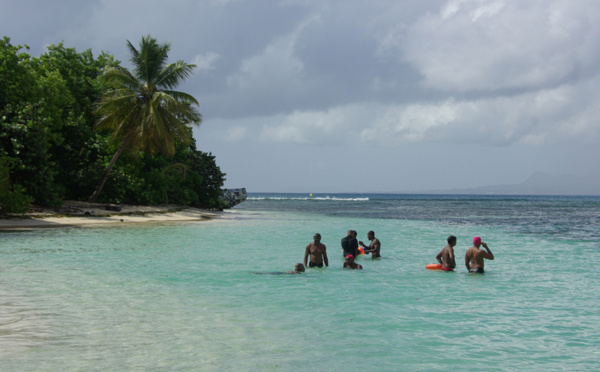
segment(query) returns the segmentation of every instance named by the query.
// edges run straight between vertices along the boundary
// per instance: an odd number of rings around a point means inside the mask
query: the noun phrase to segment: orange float
[[[428,264],[426,267],[426,269],[431,270],[440,270],[442,269],[442,265],[438,263],[436,264]]]
[[[364,254],[364,249],[363,247],[359,247],[358,249],[359,251],[359,255],[364,255],[365,253]]]

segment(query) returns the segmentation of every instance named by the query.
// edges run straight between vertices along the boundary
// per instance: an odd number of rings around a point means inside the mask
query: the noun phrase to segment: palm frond
[[[128,47],[131,53],[131,61],[134,67],[133,73],[120,66],[108,68],[103,75],[105,90],[103,97],[96,108],[100,118],[96,124],[99,129],[110,130],[112,139],[116,141],[123,141],[128,149],[134,152],[144,151],[152,154],[158,152],[171,156],[175,153],[175,142],[189,144],[192,133],[188,125],[199,125],[203,119],[197,108],[198,102],[195,98],[187,93],[171,90],[190,76],[195,66],[182,61],[166,64],[167,54],[170,49],[169,43],[161,44],[148,35],[142,38],[138,49],[128,40]]]
[[[169,89],[175,88],[180,84],[192,74],[193,70],[196,66],[192,64],[187,64],[182,61],[177,61],[177,62],[167,65],[162,69],[156,81],[156,86],[163,87]]]
[[[178,99],[178,95],[188,96],[187,94],[179,92],[175,94],[171,91],[167,92],[157,92],[156,95],[163,103],[166,109],[171,112],[181,121],[185,124],[199,125],[202,121],[202,116],[192,104],[186,100],[182,100]]]
[[[139,52],[128,40],[128,46],[132,55],[130,60],[134,67],[134,74],[137,78],[146,82],[154,84],[167,60],[170,47],[169,43],[158,44],[157,40],[148,35],[141,39]]]
[[[106,69],[102,76],[102,81],[106,87],[106,89],[111,89],[115,87],[121,88],[125,88],[133,90],[139,89],[142,84],[139,80],[126,69],[120,66],[115,66]]]
[[[194,97],[189,94],[183,92],[170,90],[163,90],[162,92],[167,94],[171,96],[180,102],[185,102],[189,104],[199,105],[199,103]]]

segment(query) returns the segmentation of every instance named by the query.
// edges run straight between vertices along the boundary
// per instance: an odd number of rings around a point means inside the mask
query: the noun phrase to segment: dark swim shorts
[[[468,271],[471,273],[484,273],[484,269],[482,268],[472,268]]]
[[[323,263],[319,264],[313,263],[314,262],[309,262],[309,267],[311,268],[316,267],[321,268],[323,267]]]
[[[445,268],[443,267],[442,266],[441,270],[446,271],[454,271],[454,269],[450,267]]]

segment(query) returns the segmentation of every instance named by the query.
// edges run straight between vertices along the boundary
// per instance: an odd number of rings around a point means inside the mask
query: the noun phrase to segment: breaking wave
[[[249,201],[274,200],[289,200],[312,201],[344,201],[357,202],[361,202],[370,201],[369,197],[358,197],[354,198],[350,197],[329,197],[331,196],[323,197],[290,197],[274,196],[254,197],[250,196],[246,199]]]

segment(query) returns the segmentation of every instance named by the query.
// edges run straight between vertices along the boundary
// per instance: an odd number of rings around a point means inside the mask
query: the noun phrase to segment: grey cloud
[[[568,156],[585,165],[600,140],[600,90],[600,3],[594,0],[492,0],[350,1],[183,0],[174,2],[101,0],[95,1],[22,1],[0,0],[0,33],[13,38],[13,44],[30,44],[32,56],[42,54],[44,46],[64,40],[66,46],[108,52],[127,64],[126,39],[136,43],[145,33],[172,44],[171,58],[199,64],[195,74],[181,88],[198,98],[205,123],[195,133],[204,149],[217,152],[221,163],[250,178],[255,171],[236,168],[240,157],[268,163],[267,169],[276,169],[275,152],[286,151],[284,169],[292,162],[299,168],[304,162],[294,159],[308,153],[315,164],[326,159],[330,166],[322,175],[325,183],[334,184],[339,180],[326,180],[348,161],[342,150],[359,146],[378,150],[371,154],[353,155],[352,161],[363,166],[380,163],[395,170],[412,169],[411,182],[418,182],[417,175],[434,181],[437,175],[423,176],[422,169],[429,166],[442,173],[450,166],[436,150],[442,145],[454,147],[453,162],[495,163],[497,175],[507,164],[503,159],[515,148],[543,168],[550,157],[562,167],[569,168]],[[487,158],[478,157],[472,146],[494,146]],[[566,158],[553,151],[568,142],[573,150]],[[590,147],[587,153],[578,157],[573,155],[582,143]],[[509,169],[521,167],[520,156],[513,155]],[[437,155],[439,168],[431,166]],[[543,157],[535,152],[544,147]],[[528,171],[522,167],[520,177]]]
[[[432,13],[427,13],[410,24],[397,26],[392,22],[381,22],[386,26],[378,29],[380,35],[386,28],[394,31],[378,41],[359,25],[343,37],[345,26],[332,27],[339,32],[322,39],[316,37],[337,21],[328,19],[326,12],[320,14],[320,21],[299,35],[298,39],[305,37],[313,43],[297,41],[290,53],[303,70],[297,75],[313,83],[304,85],[304,89],[295,89],[293,77],[288,81],[292,92],[268,94],[269,84],[260,88],[254,102],[259,106],[261,99],[267,98],[262,115],[266,114],[271,103],[283,109],[278,114],[288,112],[281,123],[263,128],[263,141],[310,143],[349,141],[359,135],[363,142],[378,141],[394,147],[409,142],[428,142],[487,143],[498,146],[507,146],[516,143],[538,144],[558,141],[566,137],[588,141],[592,138],[597,141],[598,129],[592,113],[596,111],[595,99],[599,94],[587,82],[597,80],[597,57],[600,43],[593,43],[600,35],[596,21],[598,5],[585,1],[586,8],[568,2],[464,1],[450,1]],[[386,70],[387,75],[377,75],[378,68],[394,47],[423,75],[422,87],[411,86],[411,71]],[[321,105],[302,95],[312,93],[325,104]],[[299,99],[292,111],[290,100]],[[350,50],[354,45],[365,55]],[[388,97],[381,99],[379,89]]]
[[[600,95],[595,88],[600,82],[600,76],[592,80],[573,85],[565,85],[549,90],[536,91],[508,97],[485,98],[470,100],[458,100],[450,98],[439,102],[428,102],[401,104],[364,103],[341,106],[321,111],[296,111],[279,118],[276,122],[263,126],[260,139],[264,141],[320,145],[324,143],[343,145],[359,142],[366,144],[380,144],[392,147],[403,146],[408,143],[484,143],[496,146],[507,146],[515,144],[535,145],[559,142],[568,139],[584,142],[597,142],[600,131],[600,123],[594,118],[600,108]]]
[[[330,107],[367,100],[383,100],[391,102],[399,100],[415,99],[416,89],[402,89],[408,86],[416,86],[418,76],[410,66],[395,59],[387,59],[377,54],[377,39],[379,34],[383,35],[391,20],[374,25],[364,17],[367,9],[352,7],[352,12],[347,11],[348,6],[336,8],[330,5],[320,7],[314,6],[284,34],[275,34],[268,44],[241,60],[236,71],[228,75],[228,85],[216,87],[229,98],[228,102],[219,101],[220,96],[210,95],[206,97],[209,106],[214,107],[216,115],[224,117],[237,117],[249,115],[266,115],[301,110],[325,110]]]
[[[65,41],[65,46],[74,47],[73,38],[77,37],[78,31],[86,27],[91,16],[100,5],[100,0],[81,1],[77,0],[31,1],[0,0],[0,36],[10,36],[12,45],[20,45],[27,44],[31,48],[30,52],[34,57],[43,53],[47,45],[56,44]],[[81,50],[93,47],[89,44]]]
[[[397,39],[402,39],[400,47],[404,56],[423,76],[425,86],[450,92],[479,91],[494,91],[518,88],[537,89],[560,84],[577,75],[589,76],[598,72],[596,67],[600,61],[600,15],[597,2],[589,1],[574,2],[562,1],[495,1],[491,2],[454,0],[449,2],[437,12],[426,14],[409,27],[405,35],[397,35]]]

